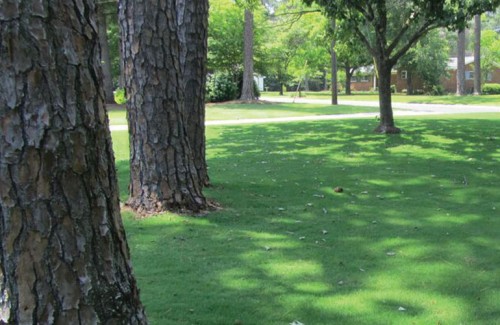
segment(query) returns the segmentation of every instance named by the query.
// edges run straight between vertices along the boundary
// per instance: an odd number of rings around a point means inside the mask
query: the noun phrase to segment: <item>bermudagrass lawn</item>
[[[322,122],[221,127],[209,127],[207,136],[210,173],[213,186],[204,192],[223,206],[223,210],[199,218],[166,214],[138,220],[128,211],[123,214],[135,271],[151,324],[288,324],[296,320],[307,325],[362,324],[498,324],[500,320],[500,278],[498,274],[500,246],[500,208],[499,201],[500,117],[497,113],[486,119],[400,119],[397,124],[406,130],[404,134],[390,137],[373,134],[374,120],[341,120]],[[126,132],[114,132],[113,136],[122,191],[121,196],[125,200],[128,175]],[[333,190],[338,186],[344,188],[341,194]]]
[[[473,105],[477,105],[500,106],[500,95],[487,95],[475,96],[471,95],[463,96],[457,96],[453,94],[440,96],[420,95],[408,95],[399,93],[392,95],[392,103],[410,103],[433,104],[452,104]],[[378,102],[379,98],[376,92],[355,92],[351,95],[347,96],[343,94],[339,94],[339,100],[354,101],[373,101]],[[331,92],[320,91],[322,92],[302,92],[302,95],[307,98],[316,99],[331,99]],[[261,96],[268,97],[279,97],[278,92],[263,92]],[[284,94],[287,97],[293,97],[297,95],[295,92],[288,92]]]
[[[303,104],[294,103],[290,104],[274,103],[264,104],[240,104],[221,103],[217,104],[207,104],[206,109],[206,121],[223,120],[231,120],[261,118],[287,117],[321,115],[349,114],[371,112],[378,112],[378,108],[372,107],[353,106],[341,105]],[[109,113],[110,125],[127,125],[125,108],[124,106],[113,105]]]

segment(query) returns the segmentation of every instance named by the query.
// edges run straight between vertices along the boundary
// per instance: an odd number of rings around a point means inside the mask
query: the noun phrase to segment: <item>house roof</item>
[[[453,57],[449,59],[447,67],[450,70],[456,70],[457,68],[457,57]],[[474,56],[466,56],[465,59],[465,66],[474,62]]]

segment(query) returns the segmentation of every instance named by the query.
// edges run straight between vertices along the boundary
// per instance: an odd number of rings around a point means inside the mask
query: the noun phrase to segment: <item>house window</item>
[[[406,80],[408,75],[407,71],[406,70],[402,70],[404,71],[401,71],[401,79]]]
[[[489,72],[488,74],[487,72],[486,81],[492,81],[492,77],[493,77],[491,72]]]
[[[472,71],[466,71],[465,74],[466,80],[473,80],[474,78],[474,72]]]
[[[369,82],[369,77],[365,75],[366,76],[361,76],[360,79],[361,82]]]
[[[357,82],[357,80],[358,82],[357,77],[353,76],[351,79],[351,82]]]

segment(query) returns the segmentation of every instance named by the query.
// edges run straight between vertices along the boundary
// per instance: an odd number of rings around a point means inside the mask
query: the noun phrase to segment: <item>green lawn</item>
[[[417,103],[440,104],[452,104],[477,105],[500,106],[500,95],[464,96],[463,97],[451,95],[441,96],[415,95],[396,94],[392,94],[392,102],[407,103]],[[355,93],[350,96],[339,94],[339,100],[362,101],[378,101],[378,93]],[[317,99],[328,99],[332,96],[330,92],[303,92],[303,94],[306,98]],[[280,96],[277,92],[263,92],[261,96],[278,97]],[[296,92],[289,92],[284,95],[287,97],[292,97],[296,96]]]
[[[296,320],[308,325],[354,324],[498,324],[500,319],[500,279],[498,275],[500,244],[500,177],[498,167],[500,156],[500,114],[486,114],[473,117],[400,119],[397,124],[405,130],[403,135],[389,137],[371,133],[376,122],[372,120],[342,120],[319,122],[213,127],[207,128],[207,152],[213,186],[205,191],[206,195],[220,203],[224,209],[201,218],[165,214],[145,219],[137,219],[129,212],[123,213],[135,271],[151,324],[288,324]],[[127,132],[113,132],[122,201],[125,197],[128,178]],[[333,191],[338,185],[345,189],[341,194]]]
[[[371,107],[353,106],[340,105],[336,106],[331,105],[311,104],[280,104],[276,103],[264,104],[232,104],[223,103],[219,104],[207,104],[206,109],[206,121],[223,120],[231,120],[261,118],[289,117],[317,115],[352,114],[354,113],[377,112],[378,108]],[[113,109],[109,110],[110,125],[126,125],[127,123],[125,110],[123,106],[113,106]]]

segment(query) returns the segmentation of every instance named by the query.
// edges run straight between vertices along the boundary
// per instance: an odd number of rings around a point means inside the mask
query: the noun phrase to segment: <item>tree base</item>
[[[403,131],[401,129],[394,126],[380,125],[374,130],[374,132],[384,134],[399,134]]]

